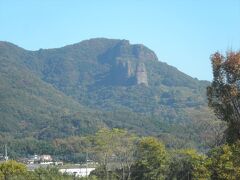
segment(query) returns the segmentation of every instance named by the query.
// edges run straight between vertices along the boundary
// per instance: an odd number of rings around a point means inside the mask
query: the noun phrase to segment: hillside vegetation
[[[37,51],[29,51],[7,42],[0,42],[0,123],[2,142],[9,138],[24,138],[33,137],[37,140],[51,140],[75,135],[90,134],[103,127],[114,127],[127,129],[140,135],[152,135],[160,137],[166,142],[169,147],[176,147],[193,146],[201,147],[206,145],[201,133],[209,131],[215,127],[214,115],[207,109],[206,96],[206,88],[209,83],[205,81],[199,81],[158,60],[154,52],[143,45],[132,45],[126,40],[118,40],[97,38],[55,49],[41,49]],[[201,126],[203,131],[198,130]]]

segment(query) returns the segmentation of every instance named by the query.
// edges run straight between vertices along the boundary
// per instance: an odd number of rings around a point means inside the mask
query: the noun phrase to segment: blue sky
[[[30,50],[36,50],[40,48],[49,48],[60,47],[69,44],[75,43],[89,38],[102,37],[121,39],[128,39],[132,43],[144,44],[156,52],[160,60],[176,67],[180,70],[192,76],[202,80],[211,80],[212,78],[209,56],[217,50],[223,53],[227,50],[240,50],[240,0],[20,0],[0,0],[0,40],[4,41],[8,41]]]

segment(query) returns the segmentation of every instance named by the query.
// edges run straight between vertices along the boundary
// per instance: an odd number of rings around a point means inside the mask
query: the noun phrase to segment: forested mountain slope
[[[205,122],[214,118],[207,108],[206,97],[206,88],[208,82],[197,80],[158,60],[154,52],[143,45],[132,45],[126,40],[121,40],[97,38],[55,49],[41,49],[37,51],[29,51],[7,42],[0,42],[0,118],[1,134],[23,137],[33,136],[39,139],[49,139],[57,137],[64,137],[70,135],[77,135],[94,132],[98,128],[107,126],[112,127],[126,128],[140,134],[150,134],[158,136],[170,136],[179,139],[189,139],[186,134],[191,131],[190,141],[199,142],[198,126],[192,129],[188,129],[203,121]]]

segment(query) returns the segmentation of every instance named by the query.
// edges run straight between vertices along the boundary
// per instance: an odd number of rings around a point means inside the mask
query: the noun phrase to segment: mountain
[[[22,137],[33,136],[39,139],[51,139],[73,135],[79,135],[96,131],[99,127],[116,127],[125,128],[140,134],[148,134],[160,136],[168,134],[180,139],[185,136],[188,128],[197,121],[207,121],[214,118],[207,108],[205,90],[209,82],[195,79],[181,72],[174,67],[160,61],[152,50],[140,44],[131,44],[126,40],[96,38],[60,48],[50,49],[41,49],[37,51],[29,51],[7,42],[0,42],[0,120],[1,132],[4,136],[9,134],[15,137]],[[191,140],[197,142],[199,134],[194,132]]]
[[[137,112],[154,112],[161,111],[161,106],[172,107],[189,107],[206,105],[205,88],[208,84],[207,82],[199,81],[179,71],[175,68],[159,61],[154,52],[142,45],[131,45],[127,40],[91,39],[77,44],[66,46],[62,48],[54,49],[41,50],[33,52],[27,52],[29,57],[21,59],[22,63],[46,82],[52,84],[54,87],[77,100],[81,103],[90,107],[109,110],[116,109],[120,107],[130,109]]]

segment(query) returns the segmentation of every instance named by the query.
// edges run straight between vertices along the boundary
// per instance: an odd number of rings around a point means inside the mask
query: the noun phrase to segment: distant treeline
[[[79,154],[78,160],[83,162],[94,161],[98,163],[97,168],[91,174],[89,178],[96,179],[141,179],[139,180],[156,179],[240,179],[240,170],[240,151],[240,142],[237,142],[231,145],[226,144],[213,148],[206,154],[200,153],[193,149],[167,149],[162,141],[154,137],[140,137],[121,129],[101,129],[96,134],[82,137],[71,137],[64,139],[56,139],[51,146],[46,145],[45,151],[38,153],[46,153],[52,150],[58,151],[62,156],[58,156],[67,158],[72,151]],[[8,167],[6,163],[0,164],[0,176],[27,177],[37,178],[38,171],[42,172],[42,176],[63,178],[61,174],[57,173],[57,169],[40,169],[30,173],[27,173],[25,169],[26,167],[13,161],[6,162],[15,164]],[[15,167],[21,170],[12,171],[12,173],[8,174],[9,168],[13,168]],[[44,147],[44,143],[36,145],[36,147]],[[29,147],[34,147],[34,144],[29,144]],[[71,177],[65,176],[66,179]]]

